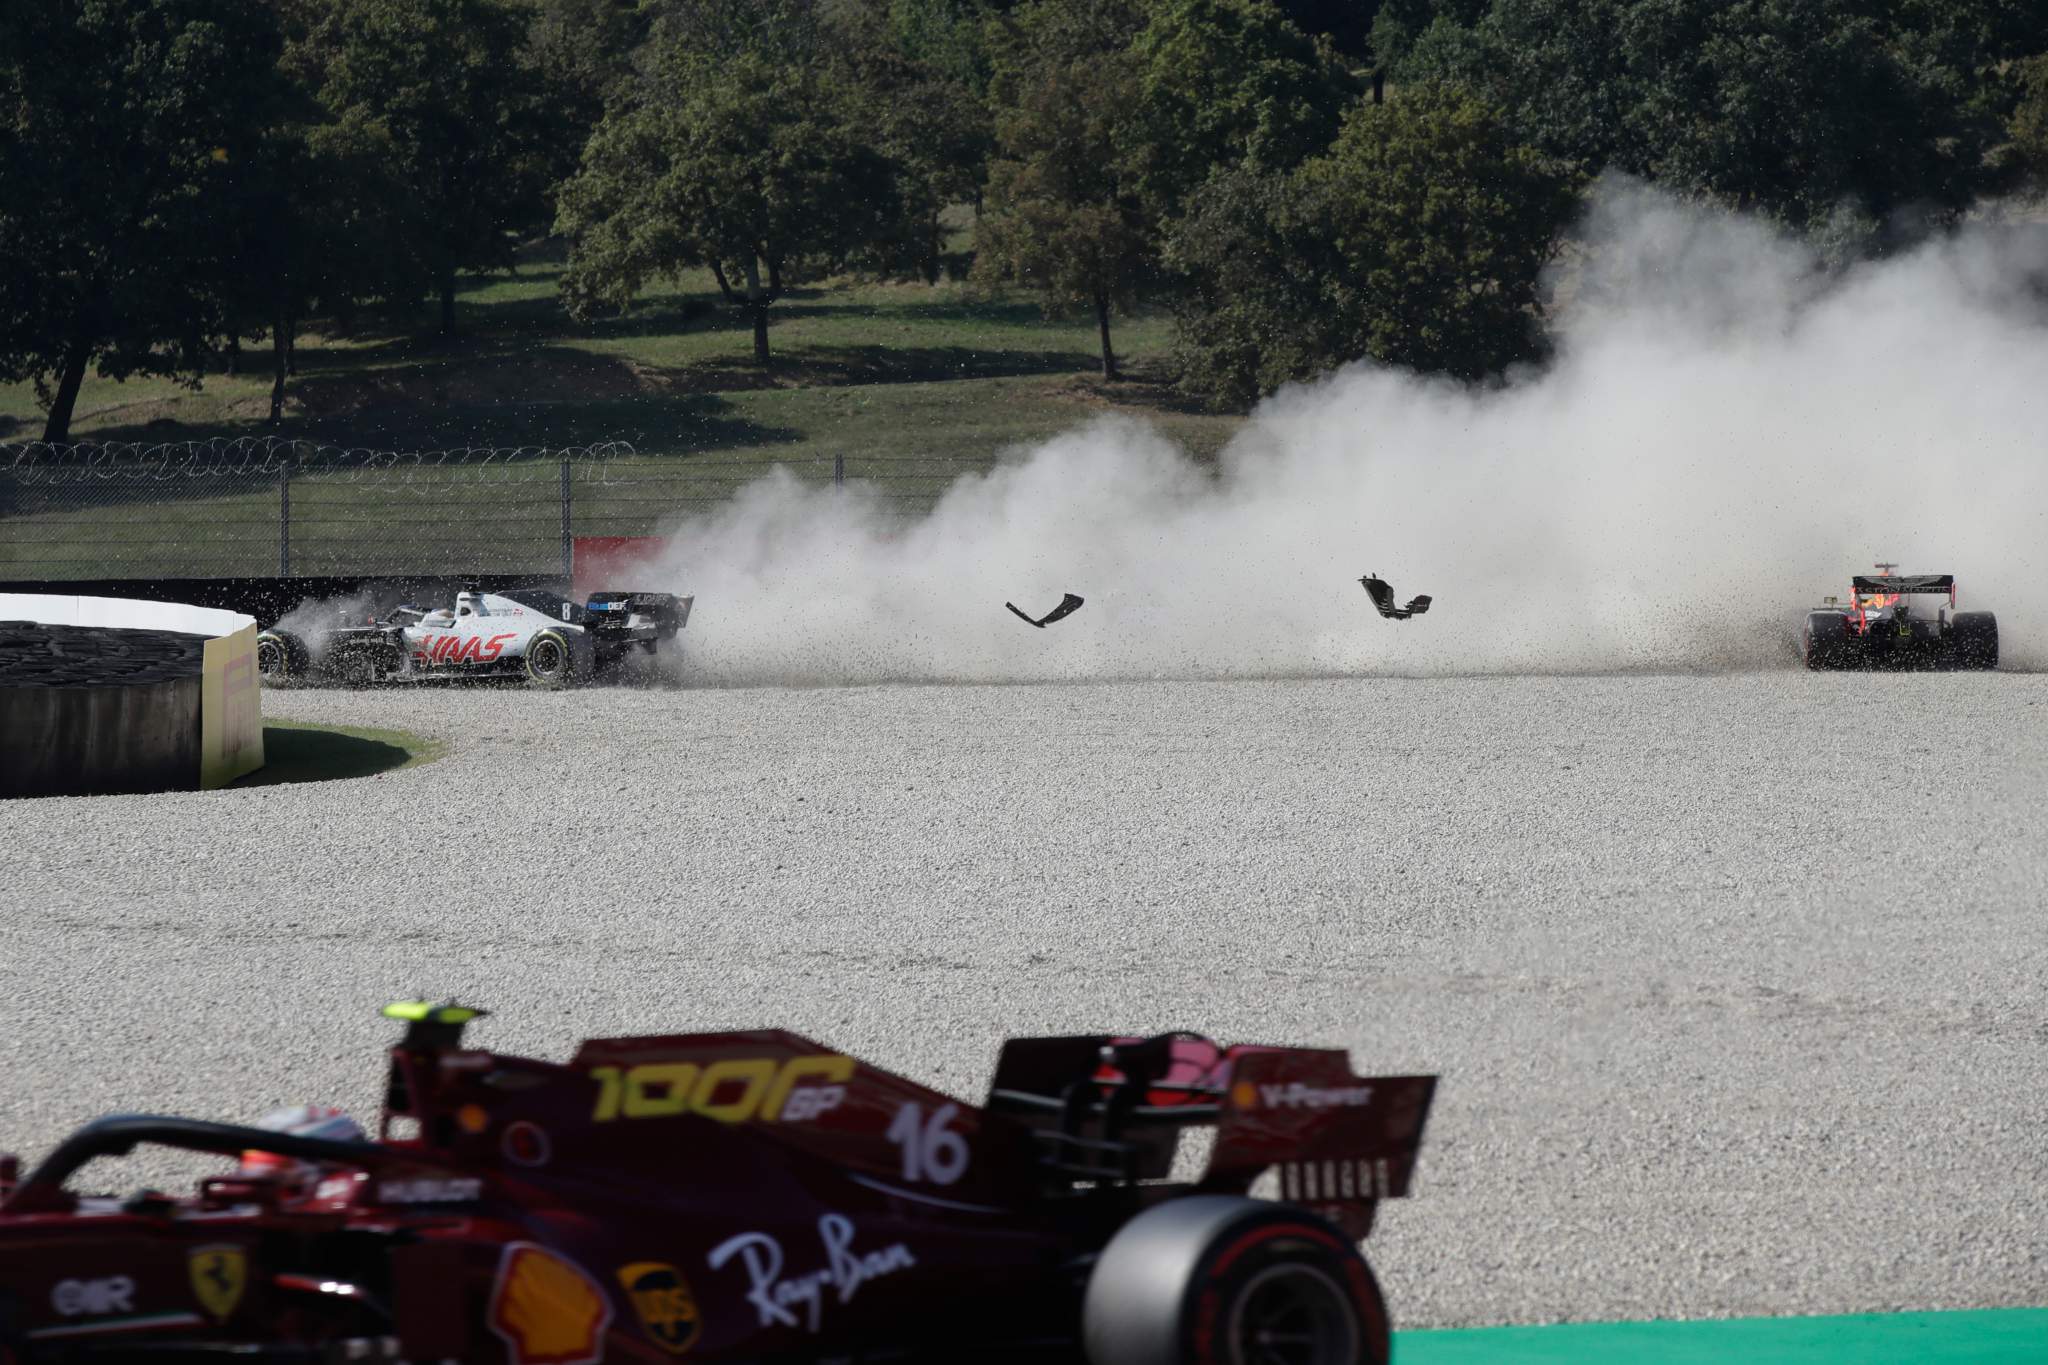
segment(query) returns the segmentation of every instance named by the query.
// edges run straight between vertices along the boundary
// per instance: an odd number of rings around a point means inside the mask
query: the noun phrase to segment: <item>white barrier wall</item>
[[[255,618],[230,611],[182,604],[129,599],[53,594],[0,593],[0,620],[28,620],[43,623],[125,629],[158,629],[219,638],[256,625]]]

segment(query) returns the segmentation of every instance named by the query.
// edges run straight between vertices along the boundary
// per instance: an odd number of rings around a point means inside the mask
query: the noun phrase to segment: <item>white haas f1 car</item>
[[[276,684],[312,676],[352,684],[485,675],[522,675],[538,686],[557,688],[572,685],[618,665],[636,650],[652,656],[686,624],[694,598],[660,593],[598,592],[579,604],[545,589],[518,589],[500,593],[460,592],[453,608],[428,611],[409,605],[363,620],[345,616],[330,627],[302,634],[275,628],[258,635],[256,661],[265,683]]]
[[[1897,575],[1894,564],[1880,563],[1876,575],[1854,575],[1847,601],[1828,596],[1823,606],[1809,610],[1801,637],[1804,661],[1811,671],[1863,667],[1993,669],[1999,662],[1999,641],[1996,617],[1990,612],[1958,612],[1954,575]],[[1916,609],[1909,598],[1945,595],[1948,605]]]

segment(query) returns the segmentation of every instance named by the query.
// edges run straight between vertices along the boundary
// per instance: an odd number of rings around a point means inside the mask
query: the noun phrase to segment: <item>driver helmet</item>
[[[367,1136],[361,1126],[341,1109],[332,1106],[308,1104],[273,1110],[251,1125],[263,1130],[341,1142],[366,1142]],[[256,1148],[242,1152],[237,1174],[246,1177],[276,1179],[292,1185],[303,1185],[321,1173],[323,1164]]]
[[[464,591],[458,594],[456,601],[456,613],[458,617],[476,614],[484,614],[480,596],[476,593]]]

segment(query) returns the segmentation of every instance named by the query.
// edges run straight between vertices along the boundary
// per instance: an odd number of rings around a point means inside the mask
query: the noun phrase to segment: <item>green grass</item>
[[[1048,317],[1033,295],[983,292],[951,279],[934,286],[841,280],[793,289],[771,308],[773,363],[764,370],[752,362],[750,324],[742,311],[723,304],[708,273],[694,272],[652,290],[624,315],[578,324],[559,305],[560,247],[535,247],[512,275],[467,278],[458,293],[458,336],[433,336],[423,314],[414,327],[310,325],[297,350],[298,376],[288,383],[288,419],[275,434],[343,444],[419,449],[461,444],[561,446],[621,438],[655,454],[724,454],[757,458],[830,456],[850,439],[875,452],[986,458],[1008,443],[1039,438],[1109,408],[1164,415],[1212,450],[1235,422],[1188,411],[1166,385],[1170,322],[1158,313],[1115,321],[1112,339],[1130,378],[1115,384],[1100,381],[1091,319]],[[267,434],[270,354],[261,346],[244,352],[242,375],[208,374],[197,393],[162,379],[86,380],[71,427],[74,440],[152,440]],[[0,385],[0,440],[37,438],[42,422],[30,384]]]
[[[399,730],[267,720],[264,727],[265,766],[229,785],[238,788],[370,777],[433,761],[445,753],[445,743]]]
[[[716,504],[766,464],[787,463],[804,478],[826,478],[836,456],[857,479],[868,461],[917,457],[969,469],[1108,413],[1146,418],[1201,458],[1219,451],[1242,419],[1200,411],[1173,393],[1169,380],[1170,321],[1157,313],[1116,321],[1113,336],[1127,379],[1101,381],[1091,319],[1047,316],[1034,295],[980,291],[951,278],[935,286],[838,280],[796,289],[771,309],[773,364],[754,366],[747,317],[723,303],[707,271],[664,282],[622,316],[577,324],[558,304],[561,248],[543,244],[508,275],[465,279],[459,292],[457,337],[433,336],[424,314],[415,327],[312,325],[301,341],[284,424],[268,428],[268,350],[246,351],[243,375],[210,374],[196,393],[164,380],[86,381],[73,423],[73,439],[152,442],[270,434],[346,446],[416,451],[468,446],[554,448],[629,441],[646,463],[619,467],[643,475],[635,485],[578,491],[572,525],[581,534],[642,534]],[[0,577],[207,576],[277,573],[279,500],[273,482],[224,480],[93,486],[83,499],[15,503],[0,535]],[[560,506],[547,468],[536,464],[526,485],[482,490],[427,478],[381,494],[337,483],[294,482],[291,569],[295,572],[528,571],[559,559]],[[39,437],[42,423],[29,385],[0,386],[0,440]],[[936,468],[928,481],[894,486],[908,511],[927,504],[951,472]],[[450,539],[454,523],[496,525],[489,555]]]

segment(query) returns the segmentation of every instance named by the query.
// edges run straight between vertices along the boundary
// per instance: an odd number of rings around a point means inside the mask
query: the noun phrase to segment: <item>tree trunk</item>
[[[745,262],[748,306],[752,315],[755,362],[765,368],[770,364],[767,311],[770,299],[762,292],[758,259],[750,253]]]
[[[779,259],[766,257],[769,271],[769,294],[771,299],[779,298],[782,293],[782,283]]]
[[[732,287],[722,267],[721,262],[714,258],[710,262],[710,268],[723,298],[726,303],[734,303],[738,301],[738,296]]]
[[[1102,376],[1106,380],[1115,380],[1119,377],[1111,343],[1109,320],[1109,299],[1105,292],[1096,292],[1095,303],[1101,350]]]
[[[57,390],[46,421],[43,440],[50,443],[67,443],[70,439],[70,427],[77,398],[90,355],[82,345],[67,353]]]
[[[288,311],[281,290],[276,304],[273,328],[273,382],[270,401],[269,426],[281,425],[290,351]]]
[[[229,335],[227,345],[225,371],[228,376],[233,377],[238,376],[241,354],[239,333]]]
[[[440,331],[443,336],[452,335],[455,329],[455,272],[452,264],[443,270],[440,287],[441,312]]]
[[[285,313],[285,339],[284,358],[286,375],[291,378],[299,377],[296,367],[296,315],[287,301]]]
[[[941,225],[937,212],[932,212],[927,225],[925,273],[928,286],[936,286],[940,280],[943,238]]]

